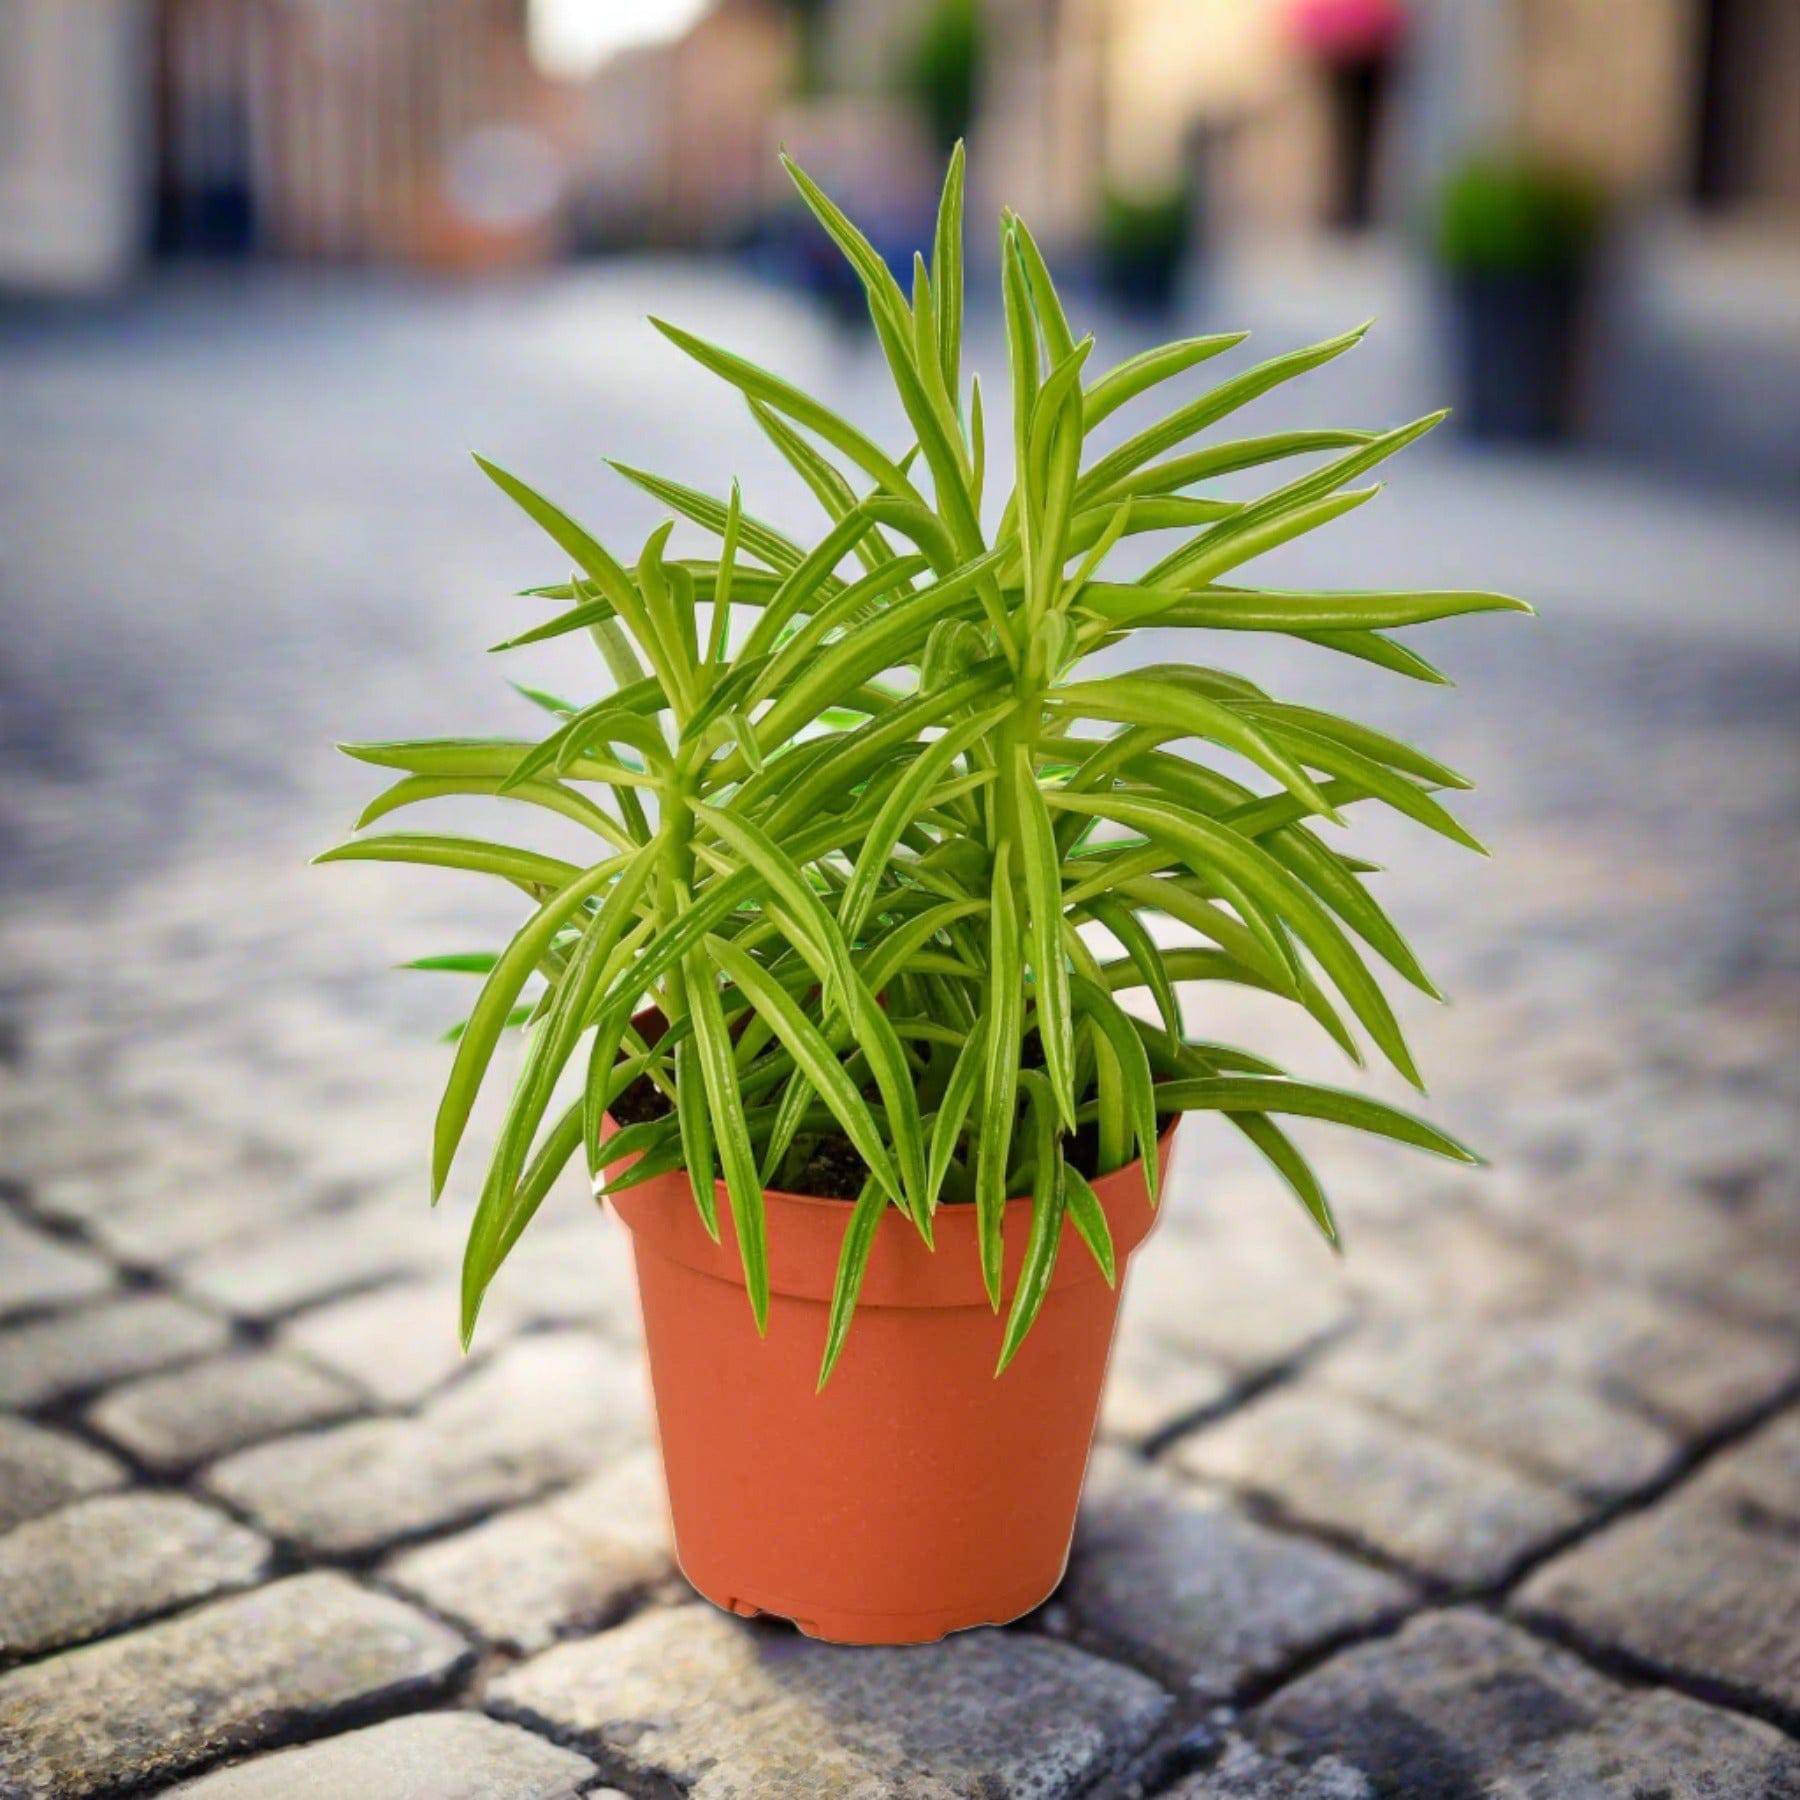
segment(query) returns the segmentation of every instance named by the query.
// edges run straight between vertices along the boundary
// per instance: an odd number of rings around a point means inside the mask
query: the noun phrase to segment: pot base
[[[1045,1603],[1061,1584],[1062,1570],[1046,1587],[1039,1584],[1011,1599],[978,1607],[946,1608],[901,1612],[853,1612],[829,1610],[732,1593],[727,1583],[711,1586],[696,1580],[684,1566],[680,1573],[699,1596],[720,1609],[746,1619],[766,1617],[790,1623],[805,1636],[827,1642],[859,1646],[896,1646],[935,1642],[958,1631],[1010,1624]]]

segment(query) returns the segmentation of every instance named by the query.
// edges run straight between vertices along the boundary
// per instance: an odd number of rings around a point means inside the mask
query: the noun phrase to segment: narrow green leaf
[[[1031,1224],[1024,1258],[1014,1292],[995,1373],[997,1378],[1009,1366],[1041,1311],[1053,1278],[1067,1205],[1063,1163],[1056,1136],[1056,1102],[1046,1081],[1034,1071],[1025,1071],[1022,1077],[1033,1122],[1034,1166]]]
[[[727,1194],[752,1311],[759,1333],[766,1331],[770,1291],[763,1185],[751,1139],[721,1000],[710,969],[697,951],[690,958],[686,992],[715,1138],[726,1181]]]
[[[1085,1176],[1070,1163],[1064,1167],[1064,1193],[1069,1217],[1086,1245],[1108,1286],[1116,1286],[1117,1275],[1115,1251],[1106,1215],[1097,1195]]]
[[[816,1389],[822,1392],[842,1353],[854,1315],[870,1253],[890,1198],[872,1178],[864,1185],[846,1224],[828,1317],[825,1342]]]
[[[1211,1110],[1287,1114],[1331,1122],[1391,1139],[1459,1163],[1477,1165],[1481,1159],[1472,1151],[1430,1124],[1383,1102],[1344,1090],[1280,1078],[1240,1076],[1161,1083],[1156,1090],[1157,1105],[1169,1111]]]
[[[935,1118],[930,1142],[927,1181],[927,1204],[935,1208],[958,1141],[985,1067],[986,1034],[977,1031],[970,1033],[959,1052]]]
[[[617,856],[594,866],[563,885],[513,938],[488,975],[458,1045],[435,1123],[431,1189],[435,1200],[442,1189],[506,1017],[527,979],[538,967],[554,936],[584,902],[621,874],[633,859]]]
[[[1141,432],[1101,458],[1081,480],[1079,492],[1084,501],[1107,491],[1116,481],[1260,395],[1335,358],[1358,343],[1369,328],[1365,324],[1334,339],[1269,360],[1225,382]]]
[[[1104,1037],[1116,1060],[1123,1081],[1124,1093],[1140,1155],[1147,1195],[1153,1207],[1158,1200],[1157,1107],[1152,1090],[1152,1075],[1143,1039],[1109,993],[1080,976],[1072,982],[1072,1001]]]
[[[1227,1114],[1231,1122],[1261,1153],[1291,1189],[1328,1243],[1335,1249],[1341,1249],[1340,1235],[1325,1192],[1304,1156],[1286,1135],[1263,1114],[1233,1111]]]
[[[963,230],[966,174],[964,146],[960,138],[951,151],[940,198],[934,235],[931,282],[934,293],[940,361],[945,389],[954,398],[959,393],[961,345],[964,307]]]
[[[1020,1067],[1019,1058],[1023,1012],[1023,954],[1012,881],[1012,845],[1004,840],[995,854],[990,896],[989,991],[987,997],[987,1030],[981,1073],[975,1169],[977,1224],[984,1284],[993,1309],[1000,1307],[1003,1258],[1003,1224],[1009,1156],[1014,1127]]]
[[[1050,1083],[1065,1128],[1073,1129],[1075,1104],[1073,1034],[1068,971],[1062,947],[1063,902],[1059,864],[1051,819],[1033,772],[1028,748],[1016,746],[1014,780],[1019,809],[1020,856],[1026,892],[1030,950],[1039,1033]]]
[[[1084,405],[1084,416],[1090,429],[1146,390],[1241,344],[1250,335],[1244,331],[1189,338],[1140,352],[1111,370],[1088,390]]]

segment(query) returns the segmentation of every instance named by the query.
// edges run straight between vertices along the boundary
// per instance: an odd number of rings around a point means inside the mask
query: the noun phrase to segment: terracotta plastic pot
[[[722,1183],[719,1190],[720,1243],[707,1237],[681,1172],[623,1190],[613,1202],[631,1234],[677,1553],[684,1576],[704,1597],[737,1614],[784,1616],[809,1635],[849,1643],[905,1644],[1015,1618],[1041,1603],[1062,1579],[1128,1259],[1155,1222],[1138,1164],[1095,1182],[1117,1253],[1120,1288],[1109,1288],[1079,1241],[1066,1239],[1039,1319],[1004,1376],[993,1375],[1005,1327],[982,1291],[972,1206],[941,1206],[930,1252],[907,1221],[890,1209],[878,1229],[848,1343],[824,1392],[815,1389],[848,1203],[774,1192],[766,1194],[771,1291],[767,1337],[758,1337],[748,1305]],[[1023,1259],[1031,1207],[1017,1199],[1005,1211],[1006,1294]],[[1158,1147],[1166,1174],[1173,1126]]]

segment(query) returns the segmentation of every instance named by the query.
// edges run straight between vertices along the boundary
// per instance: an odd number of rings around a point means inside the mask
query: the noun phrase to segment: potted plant
[[[1604,211],[1600,192],[1590,180],[1571,168],[1527,158],[1483,157],[1467,162],[1448,177],[1437,200],[1435,250],[1447,280],[1453,352],[1463,394],[1462,423],[1476,437],[1549,441],[1566,436],[1575,420],[1581,331]]]
[[[756,519],[740,502],[616,465],[717,546],[678,557],[663,523],[628,567],[553,502],[491,463],[481,466],[574,567],[570,579],[528,590],[552,611],[508,645],[591,634],[612,687],[589,703],[536,696],[557,718],[539,741],[456,738],[347,746],[398,777],[360,822],[447,795],[501,795],[595,840],[573,861],[508,841],[430,834],[360,836],[325,855],[472,869],[521,890],[529,916],[500,952],[434,963],[481,973],[435,1123],[433,1191],[441,1190],[509,1022],[525,1041],[467,1240],[462,1329],[566,1164],[579,1163],[631,1232],[679,1561],[699,1592],[739,1613],[774,1612],[835,1640],[899,1643],[1020,1614],[1061,1578],[1126,1262],[1148,1233],[1176,1119],[1216,1111],[1250,1139],[1334,1243],[1326,1196],[1280,1119],[1332,1120],[1465,1162],[1472,1156],[1434,1127],[1369,1098],[1288,1078],[1261,1055],[1185,1035],[1176,983],[1235,981],[1295,1003],[1354,1057],[1353,1019],[1390,1063],[1417,1080],[1400,1027],[1355,938],[1417,988],[1434,990],[1349,856],[1314,827],[1369,802],[1472,845],[1436,795],[1464,778],[1376,728],[1274,699],[1246,679],[1198,662],[1092,666],[1144,625],[1212,647],[1243,631],[1282,633],[1416,680],[1440,679],[1391,630],[1521,603],[1491,593],[1252,590],[1232,578],[1255,555],[1362,505],[1376,489],[1351,484],[1435,423],[1191,441],[1249,401],[1352,348],[1362,330],[1246,368],[1094,454],[1088,436],[1116,412],[1237,346],[1241,333],[1185,339],[1094,376],[1024,223],[1004,214],[1000,246],[1017,481],[991,505],[984,399],[961,375],[963,159],[952,157],[930,263],[915,261],[910,298],[856,229],[798,168],[793,181],[859,276],[915,442],[895,453],[786,380],[667,323],[662,334],[733,388],[818,499],[825,523],[805,544]],[[1190,492],[1218,475],[1322,456],[1252,501]],[[1126,537],[1173,532],[1175,545],[1140,576],[1110,566]],[[1128,989],[1150,996],[1152,1019],[1119,1004]]]

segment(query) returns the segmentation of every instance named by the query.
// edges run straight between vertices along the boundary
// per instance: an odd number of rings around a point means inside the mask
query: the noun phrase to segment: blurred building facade
[[[909,177],[920,145],[914,43],[951,0],[692,0],[679,33],[630,46],[575,81],[533,65],[533,0],[0,0],[0,283],[106,286],[149,255],[199,253],[335,260],[503,261],[590,242],[717,243],[739,237],[769,200],[768,157],[776,141],[824,140],[833,159]],[[1446,159],[1471,142],[1500,139],[1577,160],[1627,199],[1666,202],[1792,234],[1800,214],[1800,9],[1789,0],[982,0],[974,120],[979,179],[1066,243],[1090,233],[1101,191],[1195,184],[1217,229],[1288,229],[1407,218]]]
[[[1203,163],[1211,203],[1223,223],[1304,227],[1329,221],[1343,153],[1331,116],[1339,79],[1376,66],[1390,91],[1375,143],[1375,217],[1403,218],[1454,152],[1487,141],[1527,147],[1588,168],[1619,196],[1730,211],[1792,232],[1800,219],[1800,8],[1785,0],[1388,0],[990,0],[1009,54],[992,73],[986,147],[1009,194],[1038,190],[1034,212],[1080,229],[1100,179],[1147,185],[1176,181],[1184,163]]]

